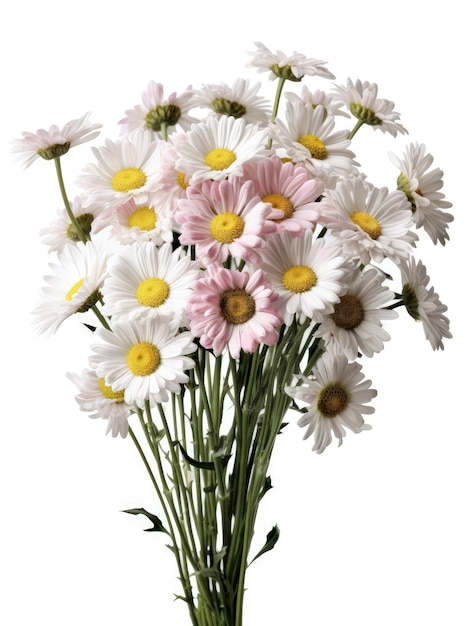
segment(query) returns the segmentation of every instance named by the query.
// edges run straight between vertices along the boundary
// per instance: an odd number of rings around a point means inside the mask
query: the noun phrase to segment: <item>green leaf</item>
[[[162,521],[155,515],[150,513],[143,508],[135,508],[137,509],[132,509],[121,511],[129,514],[136,515],[143,514],[153,523],[153,527],[145,529],[144,528],[145,532],[164,532],[168,534],[168,531],[164,527]]]
[[[198,461],[190,456],[188,454],[179,442],[179,446],[181,450],[182,454],[187,462],[191,465],[200,469],[204,469],[213,471],[215,470],[215,466],[213,462],[208,462]]]
[[[275,545],[278,541],[280,532],[278,527],[276,524],[268,534],[267,533],[266,541],[263,547],[252,560],[249,565],[250,565],[259,557],[266,552],[272,550]]]

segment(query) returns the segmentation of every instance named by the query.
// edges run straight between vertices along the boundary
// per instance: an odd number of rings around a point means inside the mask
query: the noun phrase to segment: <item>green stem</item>
[[[350,132],[348,136],[349,141],[350,140],[354,137],[357,132],[365,123],[363,120],[359,120],[358,118],[358,120],[354,127]]]
[[[62,170],[61,165],[60,157],[56,157],[54,160],[55,164],[58,181],[60,190],[67,214],[71,222],[75,228],[80,239],[84,243],[90,240],[83,230],[76,217],[73,213],[66,193]]]

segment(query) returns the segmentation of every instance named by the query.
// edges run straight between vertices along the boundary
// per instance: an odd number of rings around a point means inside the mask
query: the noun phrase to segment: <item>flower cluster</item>
[[[85,166],[76,183],[81,191],[41,234],[58,258],[45,280],[41,301],[34,313],[39,332],[54,332],[72,314],[94,310],[103,328],[95,333],[89,370],[72,378],[81,390],[77,397],[82,409],[109,420],[109,431],[126,435],[128,418],[137,407],[168,401],[168,393],[179,393],[195,363],[192,356],[197,346],[218,356],[226,354],[237,360],[242,352],[253,353],[263,346],[274,346],[287,328],[306,324],[321,341],[322,354],[306,378],[298,371],[297,386],[283,381],[291,398],[306,399],[308,406],[300,421],[315,438],[314,448],[321,453],[330,442],[330,432],[342,441],[344,425],[356,432],[365,427],[360,415],[371,411],[367,404],[376,393],[361,381],[359,356],[379,353],[390,336],[382,323],[397,316],[396,307],[403,304],[411,317],[420,322],[433,349],[443,349],[443,339],[451,336],[445,308],[429,283],[424,265],[413,258],[420,228],[436,243],[445,244],[451,215],[442,191],[442,170],[432,167],[433,158],[422,144],[410,143],[403,156],[390,155],[396,169],[394,190],[374,186],[361,170],[351,146],[353,135],[364,125],[394,136],[407,133],[392,102],[377,97],[377,84],[359,80],[312,93],[304,84],[302,94],[286,93],[286,105],[280,115],[279,95],[286,81],[299,82],[306,77],[334,78],[322,62],[298,54],[273,53],[259,42],[248,65],[278,80],[278,96],[274,109],[258,93],[261,86],[239,78],[233,84],[205,85],[165,97],[163,86],[151,80],[139,104],[125,112],[119,138],[91,148],[95,161]],[[14,146],[27,166],[39,157],[57,161],[72,147],[95,138],[100,125],[90,124],[88,114],[64,126],[25,134]],[[388,288],[383,262],[390,262],[401,279],[399,294]],[[350,130],[338,122],[352,117],[358,120]]]

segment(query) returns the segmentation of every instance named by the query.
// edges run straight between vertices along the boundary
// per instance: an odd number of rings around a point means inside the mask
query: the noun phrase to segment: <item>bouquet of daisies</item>
[[[139,104],[125,112],[118,137],[91,148],[94,159],[79,174],[75,196],[68,195],[60,162],[73,147],[96,138],[101,125],[91,124],[88,114],[63,126],[25,134],[13,144],[26,167],[40,157],[54,162],[64,207],[40,236],[55,256],[33,316],[39,334],[54,333],[74,315],[89,329],[89,362],[68,378],[76,385],[78,406],[92,418],[103,418],[111,435],[131,438],[156,491],[156,513],[139,507],[126,512],[147,516],[154,531],[166,533],[177,563],[181,585],[180,598],[186,601],[192,623],[199,626],[241,626],[247,567],[260,555],[274,547],[280,532],[274,525],[261,549],[252,555],[252,541],[259,504],[272,485],[268,470],[277,436],[284,427],[286,413],[295,414],[319,454],[335,439],[341,444],[347,431],[358,433],[370,427],[363,419],[374,411],[370,403],[376,394],[359,361],[381,351],[390,337],[385,324],[398,316],[398,306],[419,322],[433,350],[443,349],[443,340],[451,337],[445,306],[431,286],[424,264],[415,258],[419,229],[435,243],[445,245],[452,216],[442,190],[442,174],[423,144],[410,143],[402,156],[389,155],[395,171],[393,189],[376,187],[361,169],[351,145],[356,131],[407,134],[392,101],[379,98],[377,84],[359,80],[310,91],[307,80],[335,80],[325,63],[296,52],[289,56],[257,44],[248,64],[278,83],[273,103],[259,94],[261,85],[239,77],[233,84],[206,84],[167,96],[162,85],[151,80]]]

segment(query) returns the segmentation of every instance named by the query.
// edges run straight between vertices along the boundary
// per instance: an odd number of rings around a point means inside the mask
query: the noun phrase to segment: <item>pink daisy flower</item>
[[[251,353],[255,351],[259,344],[274,345],[278,339],[278,328],[283,322],[273,304],[278,296],[273,290],[263,270],[257,270],[253,273],[234,271],[215,265],[210,265],[202,278],[195,283],[193,295],[189,298],[187,310],[190,321],[190,330],[195,336],[200,338],[200,342],[203,347],[211,349],[217,357],[227,348],[232,357],[239,358],[241,350]]]
[[[199,188],[191,186],[187,189],[187,199],[179,200],[175,219],[181,227],[180,243],[187,245],[195,245],[197,249],[197,256],[203,264],[222,263],[231,255],[251,262],[257,258],[256,250],[264,245],[263,235],[272,232],[275,226],[266,220],[271,212],[271,206],[261,201],[256,193],[254,183],[236,177],[231,180],[219,181],[204,181]]]
[[[306,169],[291,162],[283,162],[279,157],[275,155],[260,162],[246,165],[244,169],[244,178],[253,180],[256,186],[256,191],[263,202],[270,203],[273,209],[270,218],[276,225],[277,233],[287,229],[293,235],[302,235],[307,228],[314,229],[320,214],[318,199],[324,190],[324,184],[311,178]]]

